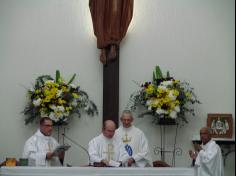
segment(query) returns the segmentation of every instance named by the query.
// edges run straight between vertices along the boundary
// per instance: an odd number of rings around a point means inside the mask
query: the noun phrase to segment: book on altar
[[[58,153],[66,151],[72,146],[69,145],[60,145],[56,147],[53,152],[56,154],[60,154]]]
[[[109,162],[109,166],[112,167],[120,167],[121,163],[113,160],[110,160]]]

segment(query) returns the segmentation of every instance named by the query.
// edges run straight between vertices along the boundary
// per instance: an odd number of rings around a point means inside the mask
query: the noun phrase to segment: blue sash
[[[127,143],[125,146],[125,149],[130,157],[131,155],[132,157],[133,151],[131,147],[131,145],[130,147]]]

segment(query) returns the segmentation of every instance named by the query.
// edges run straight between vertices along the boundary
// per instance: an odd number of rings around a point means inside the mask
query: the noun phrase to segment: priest
[[[54,152],[55,148],[59,145],[57,141],[51,136],[53,128],[53,124],[52,120],[48,117],[44,117],[40,119],[40,126],[36,133],[27,140],[24,146],[23,157],[28,159],[30,167],[31,166],[58,166],[62,165],[64,158],[64,151],[56,152]]]
[[[127,164],[128,167],[149,167],[153,166],[149,148],[148,141],[143,132],[139,129],[132,125],[133,120],[133,116],[131,112],[127,110],[125,110],[122,114],[122,115],[120,119],[122,123],[122,124],[116,131],[116,135],[123,141],[125,149],[129,156],[129,158]]]
[[[114,136],[115,132],[116,126],[114,122],[110,120],[108,120],[104,122],[102,130],[102,133],[98,136],[94,138],[89,142],[89,146],[88,150],[90,157],[90,163],[95,166],[102,167],[119,167],[123,165],[127,162],[128,157],[129,157],[125,151],[124,148],[122,141],[118,137]]]
[[[222,155],[220,147],[216,144],[216,142],[212,140],[211,135],[212,133],[210,128],[204,127],[200,130],[200,136],[202,144],[201,145],[197,144],[194,145],[195,151],[190,150],[189,153],[190,157],[195,161],[195,166],[197,170],[197,176],[224,176],[224,168],[223,164]]]

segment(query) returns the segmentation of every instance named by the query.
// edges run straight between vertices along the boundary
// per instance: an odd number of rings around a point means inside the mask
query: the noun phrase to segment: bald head
[[[115,125],[114,121],[110,120],[106,120],[103,125],[103,130],[102,131],[104,136],[110,139],[113,137],[116,129],[116,123]]]
[[[211,128],[205,127],[204,127],[200,129],[200,136],[201,140],[204,145],[206,144],[211,140],[212,136],[210,135],[212,134],[211,130],[212,132]]]
[[[112,127],[116,128],[116,125],[114,121],[110,120],[106,120],[105,122],[104,120],[103,129],[104,129]]]
[[[200,129],[200,133],[201,131],[211,134],[212,133],[212,129],[208,127],[203,127]]]

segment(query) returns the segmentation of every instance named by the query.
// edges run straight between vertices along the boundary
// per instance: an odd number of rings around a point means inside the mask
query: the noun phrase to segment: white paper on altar
[[[85,167],[4,167],[0,168],[0,175],[3,176],[23,176],[21,175],[28,176],[61,176],[114,176],[195,176],[195,173],[194,168],[105,168]]]

